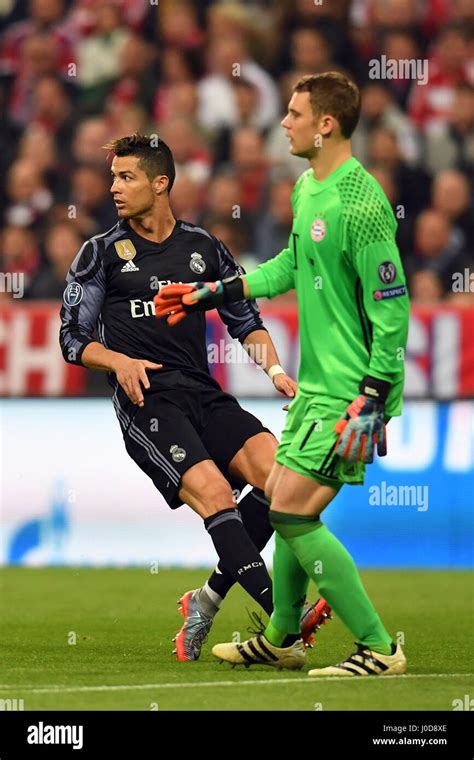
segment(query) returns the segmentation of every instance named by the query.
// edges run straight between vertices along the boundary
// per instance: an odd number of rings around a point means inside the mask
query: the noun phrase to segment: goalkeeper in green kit
[[[352,155],[350,139],[360,115],[360,94],[355,84],[338,72],[303,77],[296,85],[282,126],[286,129],[292,155],[306,157],[311,167],[299,177],[292,194],[294,219],[288,247],[250,273],[224,281],[165,286],[155,300],[157,317],[167,316],[171,326],[193,311],[213,309],[220,303],[264,297],[270,298],[294,288],[297,292],[301,353],[297,394],[290,406],[286,424],[265,492],[271,501],[270,520],[275,532],[273,575],[274,611],[266,628],[249,641],[214,645],[214,656],[234,664],[264,664],[296,670],[304,666],[306,654],[300,636],[299,620],[310,578],[356,639],[357,650],[340,664],[308,671],[310,676],[361,676],[405,673],[407,663],[399,645],[395,645],[369,598],[351,555],[321,521],[321,515],[344,484],[364,484],[365,465],[372,462],[375,448],[381,457],[387,452],[385,425],[392,416],[401,414],[404,372],[403,361],[408,329],[409,304],[404,275],[395,239],[396,222],[391,208],[379,184]]]

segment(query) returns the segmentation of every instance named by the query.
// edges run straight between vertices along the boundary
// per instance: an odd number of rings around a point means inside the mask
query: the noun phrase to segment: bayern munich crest
[[[314,242],[321,242],[325,238],[326,232],[326,228],[325,223],[323,219],[317,218],[313,223],[311,227],[311,237]]]

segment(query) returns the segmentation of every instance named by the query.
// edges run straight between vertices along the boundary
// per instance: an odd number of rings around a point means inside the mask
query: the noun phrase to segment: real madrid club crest
[[[128,261],[132,260],[136,255],[136,250],[131,240],[129,239],[115,241],[114,245],[118,255],[122,259]]]
[[[206,264],[201,254],[197,252],[192,252],[189,264],[190,268],[194,273],[199,274],[203,274],[206,269]]]
[[[173,461],[177,462],[177,463],[181,462],[185,459],[186,455],[186,451],[182,448],[180,447],[176,444],[175,444],[171,446],[170,451]]]
[[[324,220],[320,218],[314,220],[311,226],[311,237],[313,241],[318,243],[322,241],[325,237],[326,233],[326,228]]]

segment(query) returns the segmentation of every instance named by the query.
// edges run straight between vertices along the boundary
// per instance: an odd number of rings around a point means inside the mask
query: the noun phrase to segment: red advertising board
[[[81,395],[86,391],[87,373],[84,369],[65,363],[60,352],[58,339],[59,323],[59,304],[47,302],[22,303],[0,304],[0,394],[4,396],[46,396]],[[406,375],[405,396],[415,398],[431,397],[441,399],[474,397],[474,310],[443,307],[433,309],[413,308],[406,357]],[[230,339],[216,312],[208,315],[208,355],[211,371],[225,389],[239,396],[272,396],[272,388],[267,377],[247,356],[238,344]],[[279,352],[281,363],[296,378],[299,359],[297,308],[291,303],[283,304],[262,303],[261,307],[265,325],[270,332]]]
[[[31,302],[29,303],[0,304],[0,394],[4,396],[43,396],[76,395],[84,392],[86,385],[86,370],[64,362],[59,345],[59,330],[60,324],[58,303],[44,302]]]

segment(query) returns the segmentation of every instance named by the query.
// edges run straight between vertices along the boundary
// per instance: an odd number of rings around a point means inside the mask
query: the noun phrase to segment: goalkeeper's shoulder
[[[341,182],[338,187],[347,246],[353,253],[360,254],[369,244],[383,241],[395,244],[397,223],[393,210],[386,196],[377,180],[361,167],[361,171],[357,171],[357,181],[352,184]]]

